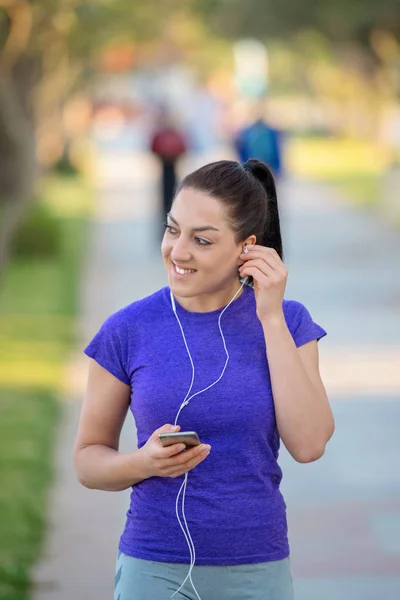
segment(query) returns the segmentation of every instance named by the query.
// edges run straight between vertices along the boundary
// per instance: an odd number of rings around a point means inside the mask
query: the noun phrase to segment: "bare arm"
[[[85,487],[113,491],[123,490],[144,479],[145,475],[139,455],[134,453],[122,454],[118,452],[120,435],[130,402],[130,387],[123,383],[92,359],[90,359],[87,387],[80,418],[79,426],[74,448],[74,465],[79,480]]]
[[[334,432],[334,420],[319,372],[318,348],[316,339],[297,348],[287,326],[283,310],[283,299],[288,273],[276,249],[256,245],[247,247],[247,252],[243,251],[239,258],[243,263],[239,270],[242,277],[253,276],[256,301],[257,315],[262,325],[267,348],[267,357],[270,371],[277,425],[281,439],[292,456],[299,462],[310,462],[318,459],[324,454],[326,444]]]
[[[324,453],[326,444],[333,434],[334,430],[334,419],[319,372],[318,346],[316,340],[297,348],[287,327],[282,313],[282,318],[267,320],[262,323],[267,344],[267,355],[271,377],[278,431],[283,442],[290,453],[298,462],[311,462],[321,457]]]
[[[156,476],[177,477],[192,469],[209,455],[209,446],[202,445],[182,453],[183,447],[178,443],[163,449],[157,434],[163,431],[176,431],[180,429],[167,424],[155,431],[144,446],[138,450],[128,453],[118,453],[120,435],[130,402],[130,387],[120,381],[91,358],[89,368],[88,383],[80,418],[79,426],[74,448],[74,464],[78,479],[85,487],[109,491],[119,491],[130,487],[150,477]]]

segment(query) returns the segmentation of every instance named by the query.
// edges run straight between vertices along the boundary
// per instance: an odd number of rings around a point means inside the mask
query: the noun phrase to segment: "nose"
[[[188,262],[191,260],[191,255],[188,242],[182,235],[176,239],[172,242],[171,259],[175,262],[179,263]]]

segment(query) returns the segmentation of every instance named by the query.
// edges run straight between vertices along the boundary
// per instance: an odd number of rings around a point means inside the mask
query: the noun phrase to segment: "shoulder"
[[[150,325],[154,325],[155,320],[166,312],[162,309],[167,303],[167,292],[169,288],[164,288],[151,295],[136,301],[118,310],[107,317],[86,349],[97,348],[101,346],[117,349],[122,352],[127,352],[130,347],[135,344],[139,334],[144,331],[148,331]]]
[[[243,138],[247,136],[251,133],[253,129],[253,125],[248,125],[239,130],[238,134],[238,138],[239,137]]]
[[[121,308],[107,317],[102,326],[102,329],[112,330],[118,334],[121,334],[128,329],[131,329],[141,323],[147,324],[149,321],[153,322],[162,312],[162,308],[166,306],[167,302],[167,298],[168,288],[163,288],[148,296],[133,302]]]
[[[130,325],[141,320],[153,320],[160,314],[160,310],[166,306],[169,288],[165,287],[158,290],[154,293],[150,295],[133,302],[113,313],[107,318],[106,322],[113,326],[118,327],[126,325]]]
[[[275,126],[270,124],[270,123],[263,122],[260,126],[260,128],[272,135],[277,136],[280,134],[280,130],[276,127]]]
[[[289,299],[283,299],[283,310],[286,320],[292,323],[299,319],[304,312],[308,312],[306,308],[303,304],[298,301]]]
[[[312,320],[311,316],[307,308],[300,302],[295,300],[285,299],[283,302],[283,310],[285,319],[288,327],[292,334],[295,333],[298,328],[303,326],[304,323],[310,323]]]
[[[299,346],[315,339],[318,340],[326,335],[326,331],[318,324],[314,321],[308,309],[300,302],[293,300],[283,300],[283,310],[287,326],[292,335],[297,346]]]

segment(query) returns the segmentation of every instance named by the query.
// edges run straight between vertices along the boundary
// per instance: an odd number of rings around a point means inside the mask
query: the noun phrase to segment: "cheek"
[[[172,248],[170,243],[167,240],[165,235],[161,243],[161,253],[163,258],[165,259],[170,255],[171,251]]]
[[[223,277],[234,272],[237,267],[237,261],[235,253],[231,250],[227,251],[219,252],[207,257],[204,261],[204,266],[207,266],[207,269],[213,271],[215,274],[216,278]]]
[[[221,255],[221,263],[228,269],[232,269],[232,267],[235,267],[238,263],[238,254],[239,254],[236,248],[234,247],[231,247],[224,249],[224,251]]]

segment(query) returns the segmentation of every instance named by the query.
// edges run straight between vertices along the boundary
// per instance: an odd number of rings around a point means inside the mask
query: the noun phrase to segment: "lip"
[[[186,268],[176,264],[172,262],[171,267],[171,271],[174,277],[179,279],[183,279],[193,275],[198,271],[196,270],[193,271],[195,272],[189,273],[181,274],[176,271],[175,266],[182,269],[187,269],[187,266]]]

